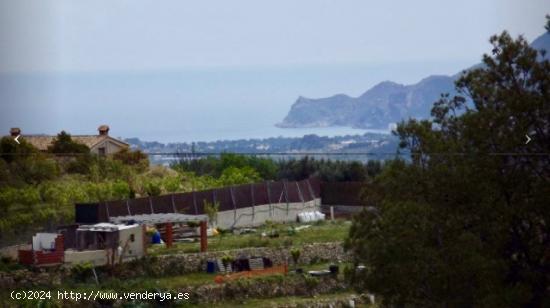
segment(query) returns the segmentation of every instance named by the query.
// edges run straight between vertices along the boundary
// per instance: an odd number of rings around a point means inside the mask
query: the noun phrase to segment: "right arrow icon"
[[[527,144],[531,141],[531,137],[530,139],[529,135],[526,134],[525,137],[526,137],[526,141],[525,144]]]

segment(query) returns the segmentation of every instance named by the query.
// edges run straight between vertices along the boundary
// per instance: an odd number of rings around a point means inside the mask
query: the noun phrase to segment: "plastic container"
[[[156,230],[154,234],[153,232],[152,239],[152,243],[155,244],[160,244],[161,242],[161,236],[159,232],[157,231]]]
[[[207,267],[206,269],[207,273],[215,273],[216,271],[216,262],[214,261],[207,261]]]

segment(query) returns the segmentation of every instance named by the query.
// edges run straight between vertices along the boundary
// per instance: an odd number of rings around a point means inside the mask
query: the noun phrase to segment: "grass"
[[[281,306],[285,307],[289,306],[294,307],[301,307],[314,306],[314,303],[338,299],[341,300],[347,299],[356,293],[348,291],[344,291],[335,293],[318,295],[314,297],[291,296],[265,299],[250,299],[240,302],[228,302],[216,305],[216,304],[210,306],[213,307],[242,307],[246,308],[261,307],[277,307]],[[374,307],[372,306],[366,305],[365,307]]]
[[[142,292],[146,290],[155,291],[169,291],[173,292],[177,291],[184,292],[190,287],[215,284],[214,279],[216,275],[203,272],[182,275],[161,277],[140,277],[122,280],[115,277],[102,280],[99,286],[92,282],[82,283],[78,283],[67,281],[60,286],[46,288],[38,287],[30,288],[33,290],[51,290],[52,294],[56,294],[57,290],[81,292],[82,293],[97,290],[123,292]],[[313,298],[294,296],[289,297],[262,299],[248,299],[244,302],[232,302],[224,303],[223,306],[232,307],[262,307],[275,305],[296,304],[304,304],[313,303]],[[345,298],[353,294],[348,290],[343,290],[340,292],[315,296],[315,301],[325,299]],[[279,274],[246,278],[251,281],[270,279],[282,279],[280,283],[284,283],[285,277],[290,277],[295,274],[290,272],[288,276],[283,276]],[[318,264],[299,266],[305,271],[327,269],[330,263],[316,263]],[[9,297],[8,289],[0,291],[0,305],[1,306],[3,302],[1,298],[8,299]],[[343,275],[342,271],[345,264],[340,264],[341,273],[338,278],[343,279]],[[194,306],[196,305],[184,303],[182,307]],[[39,306],[34,304],[31,301],[29,305]],[[60,303],[54,299],[52,303]],[[212,305],[216,308],[221,306]]]
[[[204,272],[198,272],[175,276],[169,276],[158,278],[144,277],[128,280],[124,282],[125,285],[133,287],[145,286],[158,288],[172,290],[180,289],[189,286],[196,286],[210,284],[214,284],[214,279],[217,274],[212,274]],[[328,269],[330,263],[316,263],[318,264],[299,266],[306,272],[312,270],[317,270]],[[263,277],[258,275],[258,277],[248,278],[249,279],[255,279]],[[109,284],[109,280],[103,283]],[[343,270],[342,265],[340,270]]]
[[[217,251],[255,247],[299,247],[305,244],[314,243],[343,241],[347,235],[349,230],[350,224],[343,220],[336,220],[334,221],[322,221],[311,224],[311,227],[297,231],[290,231],[301,225],[296,223],[276,224],[271,227],[264,226],[257,229],[256,233],[238,235],[230,233],[221,236],[211,237],[208,240],[208,251]],[[201,246],[197,241],[192,243],[176,243],[172,248],[168,249],[160,245],[156,245],[149,248],[148,253],[155,255],[199,252]],[[262,231],[269,234],[271,230],[275,230],[280,236],[275,238],[265,237],[261,237]]]

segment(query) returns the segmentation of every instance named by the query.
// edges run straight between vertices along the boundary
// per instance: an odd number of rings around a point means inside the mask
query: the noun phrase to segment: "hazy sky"
[[[0,0],[0,72],[56,71],[80,71],[175,70],[188,67],[221,66],[259,66],[343,64],[356,63],[370,64],[429,61],[478,61],[482,53],[487,51],[487,39],[491,35],[506,29],[515,34],[524,34],[530,41],[543,32],[544,15],[550,11],[550,3],[546,0],[468,0],[454,1],[432,0],[402,1],[288,0],[266,1],[251,0],[213,1],[183,1],[103,0],[85,1],[63,0]]]
[[[342,93],[357,96],[385,79],[409,85],[433,74],[452,75],[481,61],[482,54],[490,51],[488,37],[507,29],[514,35],[524,34],[529,42],[544,32],[545,13],[550,13],[550,2],[546,0],[465,0],[455,1],[433,0],[355,0],[224,0],[220,1],[150,0],[0,0],[0,135],[7,133],[10,127],[21,127],[24,134],[35,133],[55,134],[63,129],[75,134],[94,134],[99,124],[109,124],[113,135],[167,141],[229,139],[297,134],[288,130],[276,129],[273,125],[282,120],[298,96],[317,98]]]

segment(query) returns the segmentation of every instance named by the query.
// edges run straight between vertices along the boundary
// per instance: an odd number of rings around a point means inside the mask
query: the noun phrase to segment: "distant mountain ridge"
[[[443,93],[456,94],[454,82],[462,73],[458,73],[452,76],[433,75],[423,79],[417,83],[409,85],[404,85],[389,81],[382,82],[374,86],[358,97],[353,97],[343,94],[339,94],[325,98],[312,99],[300,96],[292,106],[288,114],[281,123],[275,126],[287,128],[346,126],[367,129],[388,129],[391,124],[399,122],[410,117],[421,119],[429,118],[432,105]],[[550,33],[546,32],[531,43],[532,47],[539,50],[544,49],[550,52]]]

